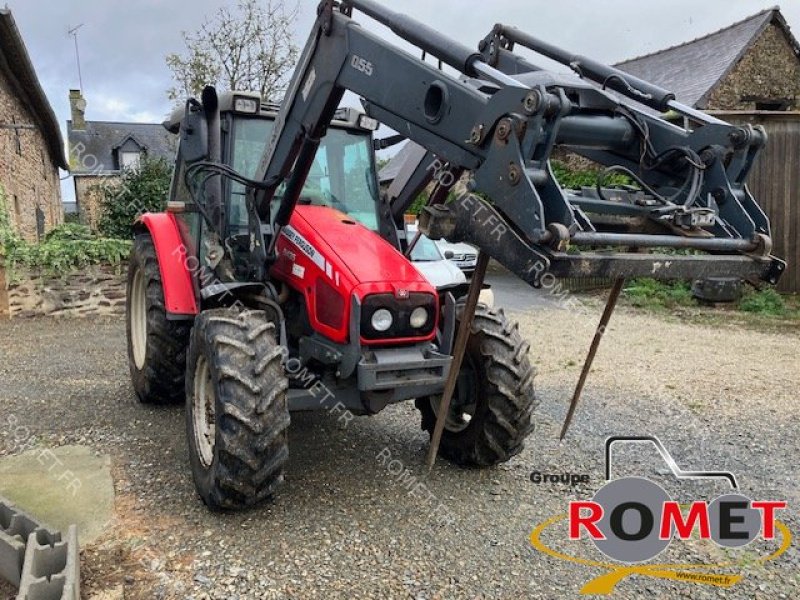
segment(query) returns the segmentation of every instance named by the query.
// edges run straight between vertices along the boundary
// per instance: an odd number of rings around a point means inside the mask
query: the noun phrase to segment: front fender
[[[187,258],[187,252],[180,233],[179,225],[174,215],[169,213],[144,213],[136,222],[137,229],[148,231],[154,243],[161,275],[166,311],[170,318],[195,317],[199,312],[192,275]]]

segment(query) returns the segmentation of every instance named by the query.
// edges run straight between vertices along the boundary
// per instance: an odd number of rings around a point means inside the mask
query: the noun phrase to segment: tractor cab
[[[372,135],[378,126],[378,122],[353,108],[340,108],[317,153],[299,201],[300,206],[329,207],[349,216],[372,231],[379,231],[379,191]],[[220,161],[248,179],[255,177],[261,159],[269,143],[280,105],[262,101],[257,93],[246,92],[224,92],[218,96],[220,119]],[[196,142],[187,138],[194,132],[186,127],[180,131],[188,113],[183,106],[175,110],[164,126],[172,133],[181,133],[181,146],[190,145],[188,152],[180,147],[170,192],[170,206],[191,233],[192,244],[189,250],[203,261],[209,244],[208,231],[199,213],[183,210],[192,206],[193,199],[186,180],[186,168],[197,158],[192,147]],[[223,240],[231,250],[238,275],[246,276],[250,219],[247,208],[245,185],[232,179],[221,178],[222,203],[225,215]],[[272,201],[273,215],[282,198],[283,189],[279,189]]]

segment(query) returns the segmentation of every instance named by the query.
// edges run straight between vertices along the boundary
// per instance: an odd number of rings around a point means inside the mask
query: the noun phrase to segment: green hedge
[[[98,238],[85,226],[71,223],[59,226],[50,231],[42,242],[34,244],[26,241],[16,234],[11,226],[4,193],[0,187],[0,253],[7,271],[8,280],[17,282],[25,271],[36,271],[48,276],[66,276],[70,273],[92,265],[108,264],[113,265],[120,265],[129,254],[132,243],[127,240]]]

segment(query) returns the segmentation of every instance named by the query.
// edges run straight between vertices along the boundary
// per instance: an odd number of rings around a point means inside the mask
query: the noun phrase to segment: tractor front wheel
[[[502,310],[495,311],[479,304],[475,315],[457,384],[446,419],[439,454],[450,461],[463,466],[486,467],[507,461],[523,449],[524,441],[533,430],[532,415],[537,403],[533,384],[534,370],[529,361],[528,354],[529,346],[519,334],[518,325],[507,320]],[[432,436],[442,395],[419,398],[415,403],[422,414],[422,428]]]
[[[288,459],[288,427],[290,422],[286,394],[288,382],[283,370],[281,349],[275,340],[275,327],[261,311],[235,311],[228,308],[204,311],[196,320],[191,337],[187,362],[186,389],[187,406],[186,417],[190,461],[197,491],[207,506],[215,510],[242,509],[256,504],[271,496],[283,479],[284,467]]]
[[[130,257],[127,285],[126,322],[129,365],[134,392],[143,404],[170,404],[183,400],[186,354],[191,326],[191,322],[167,319],[160,269],[153,240],[148,233],[141,233],[135,237]]]

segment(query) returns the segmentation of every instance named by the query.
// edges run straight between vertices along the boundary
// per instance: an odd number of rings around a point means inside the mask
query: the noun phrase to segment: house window
[[[13,201],[15,214],[15,218],[17,225],[17,227],[20,228],[22,224],[21,221],[21,216],[22,218],[20,207],[18,196],[14,194]]]
[[[756,102],[755,106],[757,111],[784,111],[788,110],[789,106],[789,102],[785,100],[779,100],[775,101],[762,101]]]
[[[16,117],[12,117],[12,122],[14,125],[15,144],[16,152],[19,156],[22,156],[22,146],[21,141],[20,128],[16,126],[17,124]]]
[[[786,98],[763,97],[752,95],[746,95],[741,97],[742,102],[754,102],[755,110],[760,111],[786,111],[791,110],[793,103],[792,99]]]
[[[130,169],[131,170],[138,170],[141,162],[141,153],[137,151],[122,151],[120,154],[120,168],[124,170]]]

